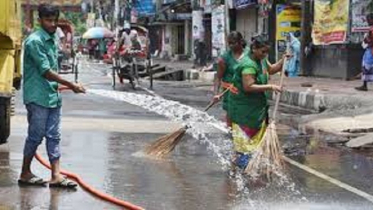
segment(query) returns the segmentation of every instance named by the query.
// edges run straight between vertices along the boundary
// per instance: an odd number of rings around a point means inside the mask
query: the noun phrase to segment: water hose
[[[76,181],[82,188],[91,194],[103,200],[108,202],[130,210],[144,210],[144,208],[135,205],[125,201],[116,198],[102,192],[94,188],[85,182],[84,181],[79,175],[63,170],[61,170],[61,174],[65,175],[66,176],[70,179],[72,179]],[[46,168],[51,169],[51,167],[49,163],[38,154],[36,154],[35,157],[40,163],[46,167]]]
[[[130,210],[144,210],[144,208],[135,205],[125,201],[121,200],[109,195],[102,192],[94,188],[84,181],[81,177],[76,174],[67,171],[61,170],[61,174],[66,176],[71,179],[75,180],[82,188],[94,196],[98,197],[98,198],[108,202]],[[45,160],[38,154],[36,154],[35,157],[40,163],[49,169],[51,169],[51,167],[49,163]],[[60,86],[57,91],[60,91],[71,90],[69,87],[65,86]]]

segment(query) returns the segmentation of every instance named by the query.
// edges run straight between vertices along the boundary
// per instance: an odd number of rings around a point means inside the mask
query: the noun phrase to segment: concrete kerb
[[[284,90],[281,96],[280,102],[287,105],[300,107],[312,111],[322,112],[328,110],[329,112],[333,112],[341,110],[345,110],[341,114],[351,115],[353,113],[357,114],[358,107],[359,108],[373,105],[373,101],[366,98],[363,98],[355,95],[324,93],[308,91]],[[271,93],[270,97],[271,101],[276,99],[276,93]]]
[[[313,93],[309,91],[300,91],[300,92],[292,90],[286,90],[282,92],[280,102],[288,105],[295,106],[296,106],[310,110],[319,112],[325,110],[326,106],[325,95],[318,93]],[[273,100],[277,99],[276,98],[276,94],[272,93],[270,97]]]

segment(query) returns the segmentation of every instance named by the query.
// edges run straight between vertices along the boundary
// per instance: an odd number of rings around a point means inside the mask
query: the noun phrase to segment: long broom
[[[246,169],[245,168],[245,173],[249,175],[254,179],[265,175],[268,180],[271,180],[272,176],[276,171],[280,171],[284,168],[282,152],[279,141],[278,135],[276,129],[276,116],[278,109],[281,96],[281,93],[278,93],[277,96],[273,113],[273,116],[271,121],[267,127],[265,132],[263,135],[262,140],[254,154]],[[286,57],[282,67],[282,72],[280,82],[280,86],[282,87],[285,74],[285,68],[287,61]]]
[[[163,136],[159,138],[153,143],[148,146],[144,151],[147,155],[157,158],[163,158],[170,154],[181,141],[183,138],[189,126],[185,126],[172,133]],[[205,113],[207,111],[218,102],[214,101],[213,101],[209,103],[209,105],[204,109]],[[231,89],[227,88],[219,95],[222,96],[230,90]]]

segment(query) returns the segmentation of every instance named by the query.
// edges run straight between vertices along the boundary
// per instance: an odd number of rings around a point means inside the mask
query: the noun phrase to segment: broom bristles
[[[163,136],[159,138],[145,149],[145,153],[150,156],[152,156],[156,158],[163,158],[167,156],[172,152],[182,139],[185,134],[187,129],[183,127],[172,133]]]
[[[273,172],[277,171],[282,170],[284,166],[283,162],[282,153],[280,146],[279,139],[276,130],[276,126],[274,122],[271,122],[268,126],[264,135],[263,134],[263,139],[257,150],[254,154],[246,169],[245,168],[245,173],[253,177],[254,178],[259,177],[263,175],[267,175],[266,176],[269,181],[272,177]]]

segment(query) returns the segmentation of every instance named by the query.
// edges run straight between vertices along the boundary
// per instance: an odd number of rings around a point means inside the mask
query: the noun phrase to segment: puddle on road
[[[227,175],[229,171],[231,154],[231,141],[223,134],[218,137],[212,137],[208,135],[209,131],[197,126],[197,123],[203,122],[224,129],[224,125],[219,121],[205,113],[185,105],[178,102],[168,100],[158,97],[125,92],[120,92],[104,90],[89,90],[92,93],[133,104],[166,117],[172,120],[180,122],[192,127],[187,131],[191,137],[206,146],[206,151],[210,151],[215,157],[220,168],[220,173]],[[264,209],[268,207],[274,197],[275,202],[296,203],[304,203],[308,200],[303,196],[289,177],[280,177],[279,182],[273,183],[264,188],[254,189],[246,186],[247,180],[242,176],[238,176],[234,179],[230,179],[225,177],[229,183],[231,189],[230,195],[234,204],[228,205],[221,209],[231,208],[236,209],[235,204],[240,201],[243,201],[245,208],[251,207],[255,209],[259,208]],[[203,161],[198,161],[196,157],[200,157],[193,154],[191,161],[193,169],[197,163],[203,163]],[[185,163],[182,168],[186,171]],[[199,185],[202,183],[195,182],[191,182]],[[193,151],[192,147],[187,149]],[[179,198],[183,200],[188,198]],[[206,164],[203,168],[206,169]],[[210,178],[204,177],[208,180]]]
[[[302,181],[297,180],[295,181],[301,185],[297,186],[290,176],[286,177],[280,177],[279,182],[274,183],[264,188],[255,189],[246,186],[246,181],[244,177],[239,176],[234,179],[228,178],[230,164],[231,150],[231,143],[228,137],[222,133],[220,136],[212,136],[202,127],[198,127],[198,123],[204,122],[224,130],[224,124],[205,113],[180,103],[153,96],[124,92],[121,92],[102,90],[89,90],[92,93],[133,104],[171,119],[191,126],[188,132],[190,139],[186,142],[194,142],[194,144],[188,144],[188,146],[179,146],[178,150],[187,153],[193,151],[192,154],[187,154],[180,156],[176,153],[171,162],[165,162],[164,164],[179,165],[180,169],[185,172],[184,179],[189,180],[191,184],[197,185],[193,189],[194,192],[205,191],[197,188],[200,186],[213,186],[211,181],[198,182],[194,175],[201,174],[198,178],[208,180],[215,176],[220,176],[220,181],[224,180],[227,194],[222,196],[227,196],[229,202],[219,208],[210,206],[207,208],[203,208],[202,202],[198,208],[186,208],[189,209],[277,209],[274,203],[283,204],[283,206],[292,206],[302,205],[309,209],[323,209],[324,204],[313,203],[306,198],[318,200],[317,197],[307,192],[304,193],[300,186],[305,186]],[[332,208],[342,206],[346,207],[341,209],[356,209],[348,204],[348,199],[344,200],[336,199],[337,203],[328,205],[326,208]],[[292,128],[289,141],[300,138],[301,134]],[[178,199],[182,199],[190,205],[193,199],[187,196],[182,196]],[[215,169],[211,169],[211,163],[206,165],[206,161],[217,163]],[[209,203],[214,202],[220,203],[222,199],[213,199],[209,198]],[[300,142],[302,148],[307,147],[310,142]],[[210,160],[206,151],[215,157]],[[212,193],[216,192],[213,188],[205,192]],[[363,200],[361,209],[367,209]],[[164,201],[171,205],[178,202]],[[210,172],[204,172],[205,170],[210,171],[216,171],[214,175]],[[323,198],[328,197],[322,192],[314,192],[323,194]],[[200,150],[196,149],[202,146],[207,147]],[[164,165],[155,161],[154,165]],[[183,163],[178,162],[187,161],[190,165]],[[310,137],[304,134],[303,139]],[[344,196],[349,197],[348,193],[345,192]],[[324,187],[331,184],[324,183]],[[190,189],[190,187],[180,186],[184,188]],[[202,157],[206,160],[197,160]],[[306,148],[303,155],[307,154]],[[169,208],[171,209],[181,209],[180,208]],[[156,182],[160,180],[153,180]],[[333,189],[339,191],[340,189]]]
[[[189,135],[200,142],[207,147],[206,150],[210,151],[215,157],[220,168],[222,174],[228,173],[231,165],[231,158],[232,154],[231,147],[231,140],[222,131],[220,136],[212,138],[208,130],[204,130],[205,128],[200,126],[201,123],[209,124],[226,132],[228,131],[223,123],[210,116],[206,113],[185,105],[178,102],[168,100],[158,97],[147,95],[124,92],[111,91],[107,90],[91,90],[88,92],[95,94],[136,105],[153,112],[166,117],[170,119],[184,124],[190,126],[188,130]],[[284,188],[291,196],[293,198],[301,193],[295,189],[293,182],[281,173],[278,173],[281,175],[276,183],[270,184],[276,187]],[[251,190],[247,187],[247,182],[246,178],[239,174],[237,174],[235,179],[232,179],[235,183],[237,189],[236,196],[240,194],[250,194]],[[193,163],[199,163],[194,158]]]

